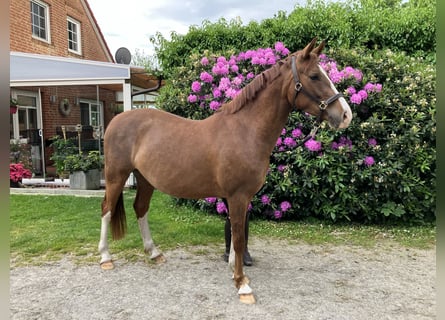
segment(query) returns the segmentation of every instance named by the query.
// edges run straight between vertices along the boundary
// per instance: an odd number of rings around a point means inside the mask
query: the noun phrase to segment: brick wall
[[[51,138],[56,135],[56,128],[63,126],[74,126],[81,123],[81,116],[80,107],[74,104],[77,98],[96,101],[96,86],[61,86],[59,87],[41,87],[43,118],[44,140],[47,147],[45,151],[46,154],[50,155],[52,151],[49,147],[50,141]],[[115,95],[113,91],[103,89],[99,89],[99,101],[103,104],[104,116],[104,125],[106,127],[114,115],[112,107],[115,102]],[[68,116],[65,115],[60,112],[60,102],[67,97],[71,106],[71,110]],[[51,102],[50,96],[57,96],[56,102]],[[46,160],[48,165],[49,155]]]
[[[99,31],[95,31],[95,26],[89,17],[84,4],[84,0],[49,0],[41,1],[49,6],[50,22],[50,43],[39,40],[32,37],[31,26],[30,0],[10,0],[10,50],[13,51],[59,56],[70,57],[97,61],[112,62],[112,57],[107,48],[101,44],[102,38]],[[81,37],[82,55],[78,55],[68,51],[67,16],[81,22]]]

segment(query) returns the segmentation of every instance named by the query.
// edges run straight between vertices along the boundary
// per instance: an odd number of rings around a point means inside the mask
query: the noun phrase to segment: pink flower
[[[282,203],[281,201],[280,207],[282,212],[285,212],[291,208],[291,204],[287,201],[283,201]]]
[[[276,146],[280,146],[282,143],[282,139],[283,138],[279,137],[276,142]]]
[[[213,97],[216,98],[220,98],[222,95],[221,91],[217,88],[214,88],[213,91]]]
[[[231,71],[235,73],[237,73],[239,71],[239,67],[236,65],[232,65],[230,68]]]
[[[209,107],[210,109],[215,111],[218,110],[221,105],[221,103],[213,100],[213,101],[210,102]]]
[[[340,83],[343,79],[344,76],[343,73],[336,70],[331,70],[329,73],[329,77],[334,84]]]
[[[207,197],[209,198],[205,198],[205,201],[208,203],[215,203],[217,199],[216,197]]]
[[[300,128],[297,128],[291,131],[293,132],[291,133],[292,137],[297,138],[299,138],[302,134],[302,132]]]
[[[368,167],[372,166],[375,162],[374,158],[371,156],[366,156],[363,162],[364,162],[364,164]]]
[[[201,90],[201,86],[200,82],[196,81],[193,82],[191,87],[193,92],[199,92]]]
[[[350,96],[356,93],[356,89],[354,87],[350,86],[351,87],[348,87],[346,91],[349,96],[350,94]]]
[[[228,63],[225,57],[223,56],[221,56],[217,58],[217,63],[224,64]]]
[[[239,87],[242,83],[242,79],[240,77],[236,77],[232,80],[232,84],[236,86],[237,87]]]
[[[220,201],[218,202],[217,202],[216,206],[216,210],[218,213],[219,214],[227,213],[228,211],[224,203],[225,202]]]
[[[293,138],[289,137],[287,137],[284,139],[284,143],[286,146],[291,148],[296,146],[297,145]]]
[[[275,51],[277,51],[279,53],[283,56],[287,56],[289,54],[289,50],[286,48],[282,42],[276,42],[274,47]]]
[[[193,103],[197,102],[197,96],[195,95],[190,94],[188,97],[188,99],[187,99],[189,103]]]
[[[228,65],[224,64],[220,62],[218,63],[212,67],[212,72],[216,75],[222,75],[224,76],[228,74],[229,72],[229,70]]]
[[[350,101],[351,103],[359,105],[362,101],[362,96],[357,93],[355,94],[354,94],[350,97]]]
[[[205,71],[200,74],[200,79],[204,82],[208,83],[212,83],[213,79],[213,76],[207,72]]]
[[[343,69],[344,75],[345,78],[349,78],[349,77],[354,75],[355,69],[349,66],[348,66]]]
[[[205,66],[209,64],[209,61],[207,57],[203,57],[200,62],[201,62],[201,64]]]
[[[24,178],[31,178],[32,174],[30,170],[26,169],[22,163],[11,163],[10,166],[10,180],[14,182],[18,182],[22,180]]]
[[[365,90],[361,90],[357,93],[361,96],[362,100],[362,101],[366,100],[368,96],[367,92]]]
[[[375,87],[375,91],[377,92],[381,92],[382,90],[382,84],[376,84]]]
[[[321,142],[317,141],[313,139],[311,139],[304,143],[305,146],[308,150],[316,152],[321,150]]]
[[[368,145],[374,147],[377,145],[377,142],[375,138],[370,138],[368,141]]]
[[[270,204],[270,200],[269,196],[265,195],[262,195],[261,200],[261,201],[263,205],[267,205]]]
[[[363,76],[362,72],[358,70],[355,70],[354,74],[353,75],[357,82],[360,82],[362,80]]]
[[[231,99],[235,98],[239,93],[239,91],[236,91],[238,90],[232,88],[228,88],[225,92],[226,96]]]
[[[282,214],[283,215],[281,211],[277,210],[275,210],[274,212],[274,216],[277,220],[278,219],[282,218]]]
[[[368,92],[373,92],[375,87],[376,86],[372,83],[368,82],[364,87],[364,90]]]
[[[218,88],[222,91],[226,91],[231,86],[231,82],[229,78],[225,77],[224,77],[222,78],[221,78]]]

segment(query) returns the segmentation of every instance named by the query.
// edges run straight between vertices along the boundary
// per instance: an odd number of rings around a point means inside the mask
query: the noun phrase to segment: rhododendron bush
[[[387,51],[374,55],[353,51],[331,50],[320,56],[320,63],[338,90],[344,94],[353,111],[354,118],[350,127],[336,132],[323,125],[314,138],[300,144],[314,126],[314,117],[294,110],[275,145],[264,186],[256,195],[249,206],[251,215],[276,219],[299,218],[311,216],[336,220],[348,220],[378,222],[390,220],[417,221],[435,219],[435,70],[423,61]],[[158,107],[182,116],[197,119],[203,119],[231,100],[257,75],[288,55],[289,51],[281,41],[270,48],[260,48],[243,52],[227,52],[221,56],[208,52],[190,56],[190,64],[177,68],[177,73],[162,90],[158,102]],[[192,202],[196,205],[221,214],[226,213],[227,209],[221,199],[209,198]]]

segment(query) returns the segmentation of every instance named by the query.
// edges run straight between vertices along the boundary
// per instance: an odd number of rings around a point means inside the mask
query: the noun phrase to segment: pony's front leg
[[[108,235],[108,229],[111,219],[111,212],[109,211],[104,215],[102,216],[101,221],[101,228],[100,239],[98,247],[99,252],[101,256],[100,265],[103,270],[109,270],[114,268],[114,264],[113,264],[111,256],[109,252],[107,237]]]
[[[150,258],[151,259],[157,263],[162,263],[166,261],[161,251],[156,248],[152,239],[151,234],[148,223],[148,219],[147,218],[148,214],[146,213],[145,215],[140,218],[138,218],[138,223],[143,243],[144,248],[144,252],[148,254],[151,253]]]
[[[252,290],[249,284],[249,279],[244,275],[243,268],[243,256],[245,248],[245,234],[244,230],[245,218],[245,212],[237,214],[232,209],[233,206],[229,207],[229,211],[231,222],[232,231],[231,252],[229,258],[229,264],[232,268],[234,272],[233,277],[234,277],[235,285],[238,289],[239,298],[242,303],[251,304],[255,304],[255,298]]]

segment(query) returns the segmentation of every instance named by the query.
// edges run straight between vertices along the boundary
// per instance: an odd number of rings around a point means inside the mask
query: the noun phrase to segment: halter
[[[308,91],[304,90],[303,85],[299,79],[298,74],[296,67],[296,59],[295,55],[293,56],[292,57],[292,68],[293,76],[295,83],[295,89],[294,104],[294,108],[296,108],[296,100],[298,93],[302,93],[312,100],[313,101],[319,104],[320,113],[317,117],[317,122],[321,123],[321,116],[328,106],[331,103],[344,96],[340,93],[335,94],[327,99],[328,100],[320,100],[318,99],[310,93]]]
[[[325,111],[329,104],[344,96],[340,93],[338,93],[333,95],[326,100],[320,100],[310,93],[308,91],[304,90],[303,85],[299,79],[298,74],[296,67],[296,57],[294,54],[292,57],[292,70],[293,76],[295,83],[295,93],[293,101],[293,106],[296,110],[296,101],[298,93],[302,93],[315,102],[319,104],[318,106],[320,110],[320,112],[317,117],[317,125],[311,131],[298,145],[299,147],[309,140],[314,137],[320,126],[321,122],[321,118],[324,111]]]

